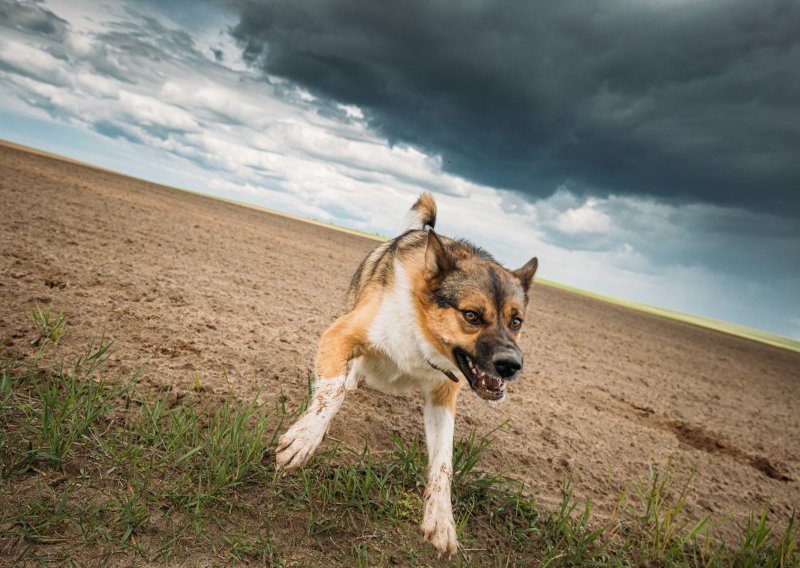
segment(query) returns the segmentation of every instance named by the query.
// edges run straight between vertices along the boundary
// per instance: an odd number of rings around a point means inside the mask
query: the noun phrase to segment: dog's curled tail
[[[435,225],[437,210],[435,201],[431,193],[425,192],[420,195],[418,199],[408,212],[406,218],[403,232],[414,230],[433,229]]]

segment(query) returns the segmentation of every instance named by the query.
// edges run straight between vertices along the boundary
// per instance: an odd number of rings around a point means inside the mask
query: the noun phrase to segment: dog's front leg
[[[307,463],[323,439],[333,418],[343,403],[346,390],[352,390],[358,381],[346,377],[347,365],[349,360],[359,353],[359,345],[355,339],[352,314],[338,319],[322,336],[317,359],[317,377],[312,401],[304,414],[281,436],[276,452],[277,470],[290,471],[300,468]],[[357,373],[355,365],[351,372]]]
[[[427,394],[424,412],[424,418],[428,458],[428,481],[424,497],[424,515],[421,527],[424,538],[438,550],[440,556],[446,553],[450,558],[457,550],[457,540],[455,524],[452,511],[451,489],[455,403],[456,390],[451,383]]]

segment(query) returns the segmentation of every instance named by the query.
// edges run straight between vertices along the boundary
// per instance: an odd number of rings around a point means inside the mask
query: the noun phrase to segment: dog
[[[425,399],[424,424],[428,456],[427,485],[424,495],[423,536],[442,554],[452,557],[458,546],[451,501],[452,461],[456,396],[466,383],[482,400],[499,401],[505,397],[505,384],[519,377],[524,361],[518,342],[529,299],[529,292],[539,262],[535,256],[518,270],[509,270],[499,265],[488,252],[464,240],[453,240],[435,233],[436,204],[431,194],[423,193],[408,213],[405,231],[399,236],[378,246],[362,261],[352,278],[347,295],[347,313],[339,318],[322,334],[316,361],[317,376],[313,397],[306,411],[281,437],[276,451],[277,469],[286,473],[304,466],[322,441],[347,392],[363,382],[384,392],[399,393],[420,390]]]

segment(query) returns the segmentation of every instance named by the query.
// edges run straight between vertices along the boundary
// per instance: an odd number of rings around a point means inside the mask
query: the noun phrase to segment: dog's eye
[[[465,320],[471,323],[477,323],[480,321],[480,317],[475,311],[469,310],[467,310],[463,312],[463,313]]]
[[[516,330],[520,329],[523,322],[522,321],[519,317],[515,317],[511,319],[510,325],[511,329]]]

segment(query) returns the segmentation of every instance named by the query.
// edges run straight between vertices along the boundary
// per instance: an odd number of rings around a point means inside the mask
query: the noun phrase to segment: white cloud
[[[350,105],[338,104],[337,107],[344,111],[347,117],[352,118],[358,120],[363,120],[364,116],[363,111],[358,107],[354,105]]]
[[[602,211],[596,208],[597,201],[593,199],[589,199],[580,208],[571,208],[559,215],[554,224],[557,229],[563,232],[571,235],[583,233],[598,233],[607,234],[612,232],[614,228],[610,217]]]
[[[133,120],[147,125],[192,132],[200,132],[200,126],[191,114],[173,105],[166,104],[152,97],[122,90],[118,93],[121,110]]]
[[[49,84],[64,86],[69,84],[69,75],[64,62],[41,48],[23,43],[20,40],[0,40],[0,69],[4,68],[16,75],[38,80],[45,81]]]

